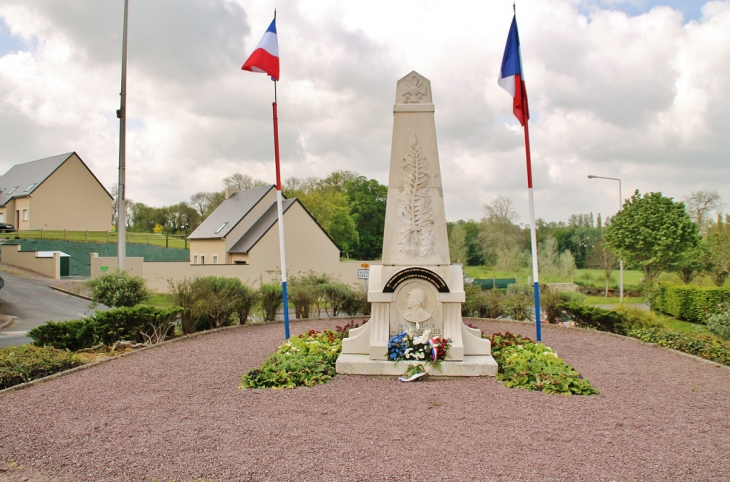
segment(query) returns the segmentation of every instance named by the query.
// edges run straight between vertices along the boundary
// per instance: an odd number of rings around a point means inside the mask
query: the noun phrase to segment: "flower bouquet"
[[[430,330],[414,332],[410,330],[391,337],[388,343],[388,359],[394,362],[407,361],[411,362],[403,375],[410,381],[426,373],[431,366],[440,371],[440,363],[446,358],[450,344],[450,340],[439,337],[431,337]]]

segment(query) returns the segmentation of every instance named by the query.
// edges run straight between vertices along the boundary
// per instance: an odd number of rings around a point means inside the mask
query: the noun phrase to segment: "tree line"
[[[602,219],[600,213],[574,213],[564,222],[536,220],[539,266],[541,274],[569,276],[577,269],[594,268],[603,270],[607,281],[621,258],[627,268],[643,270],[646,280],[656,280],[662,272],[676,272],[686,284],[707,275],[720,287],[730,274],[730,216],[718,213],[724,204],[716,190],[701,190],[690,194],[679,202],[655,192],[642,195],[637,191],[624,202],[621,210],[612,218]],[[285,197],[298,199],[338,246],[345,257],[363,260],[379,260],[382,252],[387,186],[351,171],[336,171],[325,177],[287,178],[281,186]],[[483,217],[479,220],[447,222],[451,261],[471,266],[487,266],[503,271],[513,271],[531,267],[530,226],[518,224],[518,215],[511,200],[500,195],[492,202],[484,205]],[[127,229],[133,232],[155,232],[187,236],[224,201],[226,189],[248,190],[269,184],[248,175],[237,173],[222,179],[223,189],[219,191],[194,193],[189,201],[161,207],[154,207],[128,200]],[[116,201],[112,208],[112,223],[116,224]]]
[[[376,259],[381,257],[387,193],[387,187],[374,180],[350,171],[335,171],[325,178],[311,177],[304,178],[292,177],[285,180],[282,186],[282,193],[287,198],[298,198],[309,212],[341,250],[345,257],[366,260]],[[270,184],[246,174],[237,173],[222,179],[223,189],[219,191],[199,192],[192,195],[189,201],[161,207],[154,207],[127,199],[126,230],[133,232],[161,233],[188,236],[224,201],[226,189],[247,190]],[[114,198],[112,205],[112,226],[117,224],[117,187],[113,185],[111,192]]]

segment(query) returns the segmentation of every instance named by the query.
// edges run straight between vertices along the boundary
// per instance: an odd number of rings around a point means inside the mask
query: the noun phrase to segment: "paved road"
[[[51,279],[26,275],[21,273],[2,270],[0,274],[5,279],[5,285],[0,291],[0,313],[6,315],[14,317],[14,322],[6,328],[0,331],[0,347],[24,344],[33,341],[26,336],[27,331],[50,320],[58,321],[63,320],[76,319],[91,315],[98,310],[109,310],[104,306],[100,306],[95,309],[89,308],[89,301],[68,295],[50,288]]]

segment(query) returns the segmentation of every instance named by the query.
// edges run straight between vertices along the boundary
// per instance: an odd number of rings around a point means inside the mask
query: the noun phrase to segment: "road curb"
[[[89,301],[93,301],[92,300],[91,298],[72,291],[67,290],[56,286],[50,285],[49,286],[50,288],[57,291],[82,299]]]

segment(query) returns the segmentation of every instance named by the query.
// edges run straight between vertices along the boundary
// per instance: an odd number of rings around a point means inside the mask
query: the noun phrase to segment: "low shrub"
[[[201,305],[198,307],[201,312],[196,327],[197,330],[213,329],[231,325],[234,321],[234,316],[238,302],[238,297],[242,295],[243,285],[239,278],[210,276],[196,279],[195,282],[202,286],[198,289],[203,297]]]
[[[621,305],[614,310],[623,316],[622,330],[626,333],[631,330],[636,329],[654,328],[662,326],[662,323],[654,312],[637,308],[630,305]]]
[[[349,295],[342,306],[342,313],[352,316],[363,315],[370,315],[370,304],[367,300],[367,290],[362,286],[355,289],[350,289]]]
[[[244,389],[253,388],[295,388],[299,386],[311,386],[329,381],[336,373],[336,360],[341,350],[342,340],[347,331],[336,332],[329,330],[320,333],[312,330],[297,337],[292,337],[286,342],[258,368],[250,371],[242,377],[240,388]]]
[[[479,285],[470,284],[465,286],[465,301],[462,305],[462,316],[470,317],[495,319],[503,314],[503,309],[502,304],[505,299],[505,290],[500,289],[482,290]]]
[[[708,330],[723,339],[730,340],[730,302],[726,302],[719,305],[711,315],[706,319],[706,323]]]
[[[194,278],[184,278],[181,280],[168,280],[168,288],[173,303],[180,307],[180,323],[183,334],[195,333],[197,324],[205,312],[206,301],[209,296],[209,292],[208,287],[205,283],[201,282],[201,278],[196,277]]]
[[[549,324],[555,324],[560,323],[565,315],[565,311],[562,309],[561,304],[567,302],[569,298],[566,292],[560,291],[554,289],[546,288],[540,295],[540,302],[542,313]]]
[[[143,305],[132,307],[122,307],[107,311],[98,311],[92,317],[61,322],[50,321],[29,331],[28,336],[34,340],[33,344],[38,347],[49,346],[59,349],[80,350],[101,343],[109,345],[122,340],[150,343],[157,343],[163,341],[167,335],[171,332],[180,309],[176,307],[166,309]]]
[[[281,285],[270,283],[262,283],[259,288],[259,294],[261,306],[263,313],[264,321],[275,321],[279,309],[283,301],[283,290]]]
[[[245,324],[254,308],[259,301],[258,292],[246,284],[241,283],[236,289],[234,296],[236,299],[234,303],[234,312],[240,325]]]
[[[711,361],[726,365],[730,365],[730,342],[720,340],[710,335],[693,333],[668,332],[660,328],[646,328],[629,330],[628,335],[646,342],[652,343],[662,346],[698,356]]]
[[[288,298],[294,307],[297,319],[305,319],[310,318],[312,308],[320,295],[318,286],[307,277],[293,277],[290,281],[288,287]]]
[[[558,306],[565,311],[574,322],[576,326],[596,329],[600,331],[606,331],[621,334],[626,334],[628,320],[625,315],[619,312],[581,304],[576,302],[564,302]]]
[[[533,317],[533,309],[534,304],[533,297],[533,291],[532,287],[526,286],[510,285],[506,291],[506,297],[503,306],[503,313],[513,320],[522,320],[532,321]]]
[[[0,348],[0,389],[6,388],[40,378],[83,364],[74,354],[64,350],[57,350],[50,347],[38,347],[31,345],[23,345]]]
[[[492,354],[499,367],[496,379],[502,381],[509,388],[525,388],[529,390],[569,395],[589,395],[599,393],[591,385],[589,381],[583,378],[572,366],[565,363],[554,350],[540,343],[534,343],[528,338],[508,332],[493,334],[490,338],[492,345]]]
[[[91,298],[94,305],[101,304],[111,307],[129,307],[137,305],[149,297],[151,293],[147,288],[144,278],[137,276],[132,276],[125,271],[117,269],[110,273],[99,276],[86,282],[85,285],[91,289]]]
[[[323,286],[324,299],[332,310],[332,316],[338,316],[348,302],[354,296],[352,288],[348,284],[341,282],[332,282]]]
[[[93,346],[94,342],[94,337],[89,319],[81,319],[57,322],[55,321],[49,321],[28,331],[27,336],[34,340],[33,344],[38,347],[49,346],[58,349],[76,351]]]

